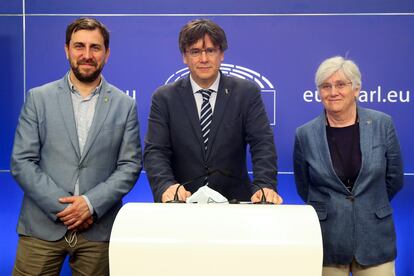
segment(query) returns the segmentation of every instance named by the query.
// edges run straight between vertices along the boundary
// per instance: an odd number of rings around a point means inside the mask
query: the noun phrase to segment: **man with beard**
[[[122,204],[122,197],[129,192],[134,185],[142,168],[140,139],[135,101],[110,84],[102,77],[101,72],[109,56],[109,33],[105,26],[95,19],[83,18],[76,20],[67,27],[65,51],[71,67],[68,73],[61,79],[33,89],[29,92],[20,116],[14,143],[11,165],[11,173],[24,192],[24,196],[17,228],[19,236],[18,246],[13,275],[58,275],[65,257],[69,254],[69,262],[74,275],[109,275],[108,250],[108,243],[112,226],[116,215]]]

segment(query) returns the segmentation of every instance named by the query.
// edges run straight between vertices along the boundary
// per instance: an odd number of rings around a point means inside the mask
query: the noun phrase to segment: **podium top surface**
[[[119,212],[112,229],[109,253],[111,275],[178,275],[182,276],[191,275],[205,276],[216,275],[266,275],[273,271],[279,275],[321,275],[322,259],[322,241],[319,223],[316,213],[312,207],[303,205],[264,205],[242,204],[174,204],[150,203],[128,203]]]

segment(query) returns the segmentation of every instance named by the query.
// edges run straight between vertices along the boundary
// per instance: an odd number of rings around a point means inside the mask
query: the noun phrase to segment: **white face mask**
[[[187,198],[186,202],[189,203],[205,203],[203,204],[212,203],[228,203],[228,200],[223,196],[221,194],[205,185],[200,188],[193,194],[189,197]]]

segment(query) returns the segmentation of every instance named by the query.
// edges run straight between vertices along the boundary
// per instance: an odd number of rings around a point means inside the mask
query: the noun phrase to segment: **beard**
[[[99,67],[98,65],[95,61],[91,60],[81,60],[75,63],[74,65],[71,61],[70,64],[71,68],[75,76],[80,82],[87,83],[91,83],[93,82],[99,77],[104,66],[103,62]],[[79,68],[80,64],[81,66],[82,64],[86,64],[91,65],[95,67],[95,69],[93,72],[86,74],[81,72]]]

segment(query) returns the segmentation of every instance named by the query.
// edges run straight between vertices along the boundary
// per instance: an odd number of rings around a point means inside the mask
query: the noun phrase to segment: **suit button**
[[[353,202],[355,198],[353,197],[355,196],[347,196],[346,199],[347,199],[352,202]]]
[[[79,165],[78,168],[80,170],[86,168],[86,165]]]

